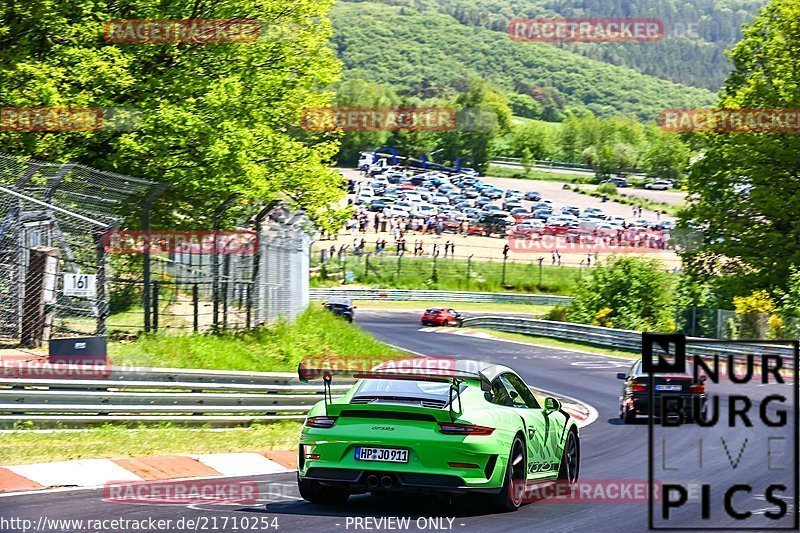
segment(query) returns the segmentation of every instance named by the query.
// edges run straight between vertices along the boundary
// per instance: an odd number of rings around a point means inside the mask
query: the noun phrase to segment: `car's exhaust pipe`
[[[371,488],[374,488],[378,486],[379,482],[379,480],[377,476],[373,475],[369,475],[366,480],[367,485]]]
[[[387,476],[383,476],[381,479],[381,485],[387,489],[392,487],[393,481],[391,477]]]

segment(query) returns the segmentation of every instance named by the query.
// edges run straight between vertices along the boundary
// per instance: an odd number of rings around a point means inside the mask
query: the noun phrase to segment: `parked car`
[[[384,210],[384,209],[388,207],[387,203],[385,202],[383,198],[378,198],[369,203],[368,210],[371,212],[380,212]]]
[[[630,186],[626,178],[620,177],[615,177],[608,179],[600,181],[601,184],[606,183],[610,183],[614,184],[617,188],[625,188]]]
[[[503,200],[502,205],[503,210],[511,211],[513,209],[517,208],[522,207],[522,203],[514,197]]]
[[[533,235],[543,234],[545,226],[543,222],[539,220],[523,220],[514,227],[512,231],[512,236],[515,238],[531,239]]]
[[[644,185],[644,189],[657,190],[668,190],[673,188],[673,183],[668,180],[654,180],[656,181],[649,182]]]
[[[552,210],[549,208],[541,208],[533,211],[533,217],[545,221],[552,216]]]
[[[462,315],[451,308],[446,308],[435,307],[426,309],[421,318],[421,325],[448,326],[456,326],[460,327],[463,319]]]
[[[541,199],[541,195],[539,192],[533,191],[528,191],[524,194],[523,198],[526,200],[531,201],[540,201]]]
[[[330,298],[323,303],[323,307],[334,314],[342,317],[349,322],[352,322],[354,318],[354,309],[356,308],[352,303],[350,299],[346,298],[334,297],[335,298]]]
[[[390,217],[409,218],[409,211],[401,206],[397,205],[391,205],[386,207],[383,211],[383,216]]]

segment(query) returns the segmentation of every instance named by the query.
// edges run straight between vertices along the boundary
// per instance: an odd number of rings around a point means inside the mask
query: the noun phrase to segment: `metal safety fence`
[[[499,331],[551,338],[637,352],[642,352],[642,332],[638,331],[617,329],[582,324],[503,316],[483,316],[464,319],[462,325],[466,327],[491,329]],[[787,368],[793,367],[793,349],[789,346],[760,345],[755,340],[753,345],[731,344],[687,344],[687,352],[705,356],[736,354],[738,358],[749,355],[768,354],[782,357]],[[687,336],[688,341],[701,339]]]
[[[434,301],[457,302],[510,303],[530,304],[539,305],[568,305],[574,298],[567,296],[532,294],[477,292],[434,290],[403,290],[389,289],[311,288],[309,297],[314,300],[325,300],[331,298],[343,297],[358,300],[377,301],[381,300],[390,301]]]

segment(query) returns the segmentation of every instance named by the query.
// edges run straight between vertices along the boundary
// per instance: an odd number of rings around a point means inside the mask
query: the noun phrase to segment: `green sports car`
[[[301,381],[323,378],[326,398],[310,410],[300,435],[298,469],[299,492],[304,499],[314,503],[343,504],[353,494],[404,491],[460,494],[474,492],[489,493],[500,510],[517,510],[523,502],[528,488],[555,481],[573,486],[578,479],[580,450],[578,427],[555,398],[548,397],[541,403],[519,376],[508,367],[470,360],[413,359],[381,365],[367,372],[350,372],[347,376],[359,380],[343,397],[333,399],[330,394],[333,371],[308,369],[301,364],[298,371]]]

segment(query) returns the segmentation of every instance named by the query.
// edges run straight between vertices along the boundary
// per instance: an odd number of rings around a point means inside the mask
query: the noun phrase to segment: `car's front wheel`
[[[580,448],[578,438],[574,431],[570,431],[567,438],[562,456],[558,477],[559,481],[566,483],[571,487],[578,481],[578,477],[580,464]]]
[[[525,445],[521,438],[517,435],[512,444],[509,459],[506,469],[503,486],[499,494],[495,495],[495,504],[501,511],[516,511],[522,505],[526,487],[526,473]]]
[[[349,491],[334,487],[325,486],[316,481],[301,478],[298,473],[297,479],[298,487],[301,497],[305,500],[315,504],[338,505],[345,504],[350,496]]]

